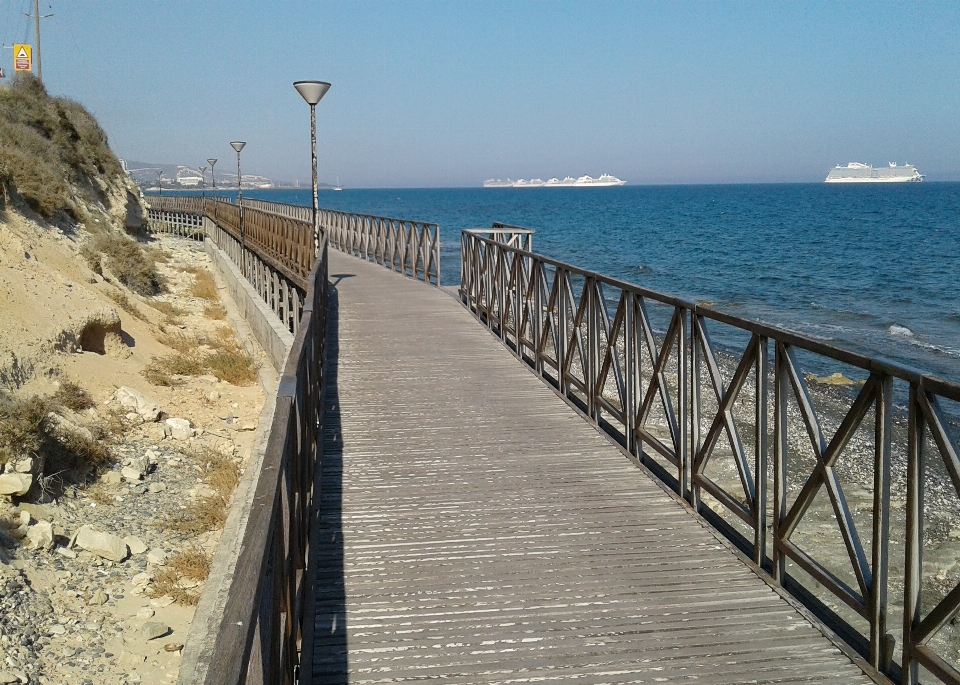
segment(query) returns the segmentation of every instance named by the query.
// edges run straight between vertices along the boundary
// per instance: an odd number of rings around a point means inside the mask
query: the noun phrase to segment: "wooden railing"
[[[960,530],[960,384],[734,316],[533,253],[503,238],[502,227],[463,231],[461,300],[515,355],[741,549],[756,571],[795,597],[840,637],[848,653],[879,680],[887,678],[911,685],[934,678],[960,685],[960,635],[955,624],[960,608],[960,567],[924,565],[924,555],[960,557],[960,549],[943,527]],[[890,549],[902,545],[902,553],[894,558]],[[849,377],[829,374],[841,368]],[[899,626],[887,617],[898,613]]]

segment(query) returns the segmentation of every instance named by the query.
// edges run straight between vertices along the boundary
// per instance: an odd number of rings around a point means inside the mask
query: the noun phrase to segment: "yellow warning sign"
[[[32,71],[32,45],[28,44],[13,44],[14,68],[15,71]]]

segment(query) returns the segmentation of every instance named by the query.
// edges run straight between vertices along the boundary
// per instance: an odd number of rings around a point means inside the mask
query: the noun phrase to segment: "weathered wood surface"
[[[330,273],[336,289],[331,320],[335,335],[325,447],[313,665],[313,683],[374,683],[435,679],[453,683],[794,682],[871,683],[833,644],[755,575],[711,533],[519,363],[448,294],[330,250]]]

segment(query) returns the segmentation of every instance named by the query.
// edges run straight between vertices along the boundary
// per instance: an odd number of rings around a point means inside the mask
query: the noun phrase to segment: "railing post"
[[[676,447],[678,452],[677,457],[679,462],[678,471],[678,494],[686,500],[689,496],[689,455],[687,434],[689,425],[690,409],[688,402],[688,368],[690,363],[688,355],[688,341],[689,329],[687,313],[685,309],[678,306],[676,310],[679,320],[679,330],[677,334],[677,362],[678,370],[677,389],[679,413],[678,419],[680,435]]]
[[[767,487],[768,453],[767,409],[768,395],[768,339],[763,336],[756,336],[757,341],[755,371],[755,397],[756,405],[754,442],[755,448],[755,463],[754,534],[754,561],[758,566],[762,566],[766,555],[767,535]]]
[[[919,405],[918,393],[922,391],[915,382],[911,382],[909,393],[907,468],[905,571],[902,657],[903,685],[919,685],[919,666],[913,653],[916,646],[914,633],[918,631],[921,623],[921,577],[922,565],[925,455],[924,445],[925,429],[925,417]]]
[[[884,376],[878,388],[875,417],[874,503],[872,565],[873,577],[870,596],[868,600],[870,615],[870,663],[879,670],[885,670],[892,656],[892,637],[888,636],[886,626],[890,496],[890,477],[892,442],[892,420],[893,380],[891,376]]]
[[[587,400],[588,414],[594,421],[599,422],[599,411],[598,394],[603,390],[597,388],[597,359],[599,352],[599,337],[600,309],[599,284],[591,277],[586,277],[584,284],[584,291],[582,297],[586,298],[587,303],[583,304],[587,318],[587,333],[588,337],[587,358],[583,364],[583,370],[587,391]]]
[[[773,535],[772,554],[772,571],[774,579],[782,585],[785,579],[786,561],[782,551],[782,533],[781,529],[786,513],[786,462],[788,450],[788,435],[787,431],[788,417],[788,399],[790,390],[786,362],[787,349],[785,343],[777,342],[775,348],[775,366],[774,381],[775,385],[774,432],[775,445],[774,454],[774,500],[772,529]]]
[[[639,388],[639,375],[636,321],[636,295],[629,291],[624,293],[624,354],[625,366],[624,370],[625,400],[623,408],[624,418],[624,428],[627,450],[637,457],[636,438],[637,399]]]

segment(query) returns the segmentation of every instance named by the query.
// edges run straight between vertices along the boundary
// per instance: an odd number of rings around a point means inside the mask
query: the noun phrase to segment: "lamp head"
[[[211,166],[211,168],[214,166],[217,161],[217,159],[215,158],[208,158],[207,161]]]
[[[292,84],[307,103],[312,106],[317,104],[331,87],[331,83],[319,81],[297,81]]]
[[[243,141],[235,141],[230,143],[234,150],[239,154],[244,147],[246,143]]]

